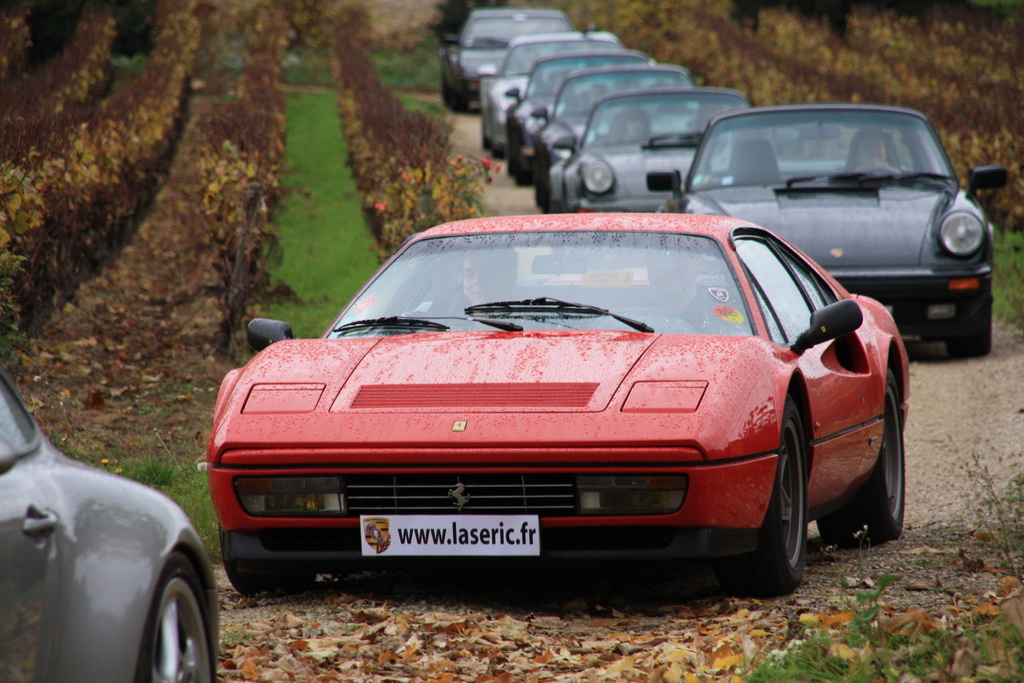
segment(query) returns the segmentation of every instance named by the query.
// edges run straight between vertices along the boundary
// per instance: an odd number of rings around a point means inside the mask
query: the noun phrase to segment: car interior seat
[[[729,171],[733,178],[733,184],[739,185],[758,184],[773,184],[779,182],[781,178],[774,150],[770,142],[766,140],[748,140],[736,143],[731,157]]]

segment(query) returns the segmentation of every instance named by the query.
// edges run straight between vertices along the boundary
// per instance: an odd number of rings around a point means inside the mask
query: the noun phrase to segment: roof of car
[[[541,16],[566,16],[563,11],[555,9],[533,8],[486,7],[472,9],[469,15],[471,17],[479,15],[512,16],[518,15]]]
[[[740,97],[746,100],[745,94],[738,90],[719,87],[666,87],[610,93],[602,96],[595,102],[594,107],[609,100],[642,99],[653,97],[685,94],[694,96],[698,98],[708,95],[732,95]]]
[[[580,50],[565,52],[538,57],[534,64],[534,68],[541,64],[545,64],[562,61],[571,61],[574,59],[587,58],[596,56],[601,57],[610,55],[615,56],[621,55],[647,57],[646,53],[638,50],[626,49],[610,49],[590,50]]]
[[[730,233],[737,228],[757,228],[754,224],[739,218],[703,215],[655,213],[650,214],[630,213],[610,213],[606,214],[555,214],[491,217],[460,220],[442,224],[419,233],[410,241],[434,237],[480,233],[543,231],[626,231],[681,232],[705,235],[727,242]]]
[[[747,116],[771,113],[809,111],[858,111],[901,114],[908,115],[927,120],[926,116],[920,111],[906,107],[891,105],[872,104],[841,102],[818,102],[764,106],[726,112],[718,115],[714,119],[729,118],[736,116]]]
[[[527,44],[564,41],[571,42],[590,40],[595,40],[618,44],[620,39],[613,33],[605,31],[562,31],[537,34],[522,35],[509,40],[508,49],[523,44]]]

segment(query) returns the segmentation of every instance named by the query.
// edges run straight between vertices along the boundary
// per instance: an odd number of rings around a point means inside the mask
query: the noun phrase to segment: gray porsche
[[[708,121],[716,114],[732,109],[750,107],[747,98],[737,90],[703,87],[632,91],[603,97],[593,105],[583,134],[572,155],[566,161],[557,161],[550,167],[550,209],[552,213],[575,212],[656,212],[665,202],[671,193],[651,190],[646,185],[646,173],[653,171],[678,171],[681,176],[687,173]]]
[[[848,290],[881,300],[892,312],[902,334],[909,339],[945,342],[950,357],[982,356],[991,350],[993,228],[977,199],[978,190],[1001,188],[1008,180],[1005,167],[992,165],[969,168],[967,188],[961,187],[953,167],[932,125],[921,112],[903,107],[850,104],[801,104],[747,109],[720,114],[711,121],[677,199],[679,210],[687,213],[732,215],[763,225],[791,241],[828,269]],[[679,188],[678,178],[666,173],[648,174],[648,186],[658,190]]]
[[[186,514],[164,494],[117,475],[86,466],[61,454],[43,435],[5,372],[0,371],[0,648],[0,681],[33,681],[49,683],[171,681],[209,683],[215,680],[218,655],[218,601],[214,574],[204,547]]]

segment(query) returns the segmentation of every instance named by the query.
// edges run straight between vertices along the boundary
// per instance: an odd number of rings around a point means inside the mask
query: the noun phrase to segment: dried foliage
[[[277,202],[280,194],[280,167],[285,145],[285,101],[281,65],[287,43],[287,17],[269,1],[257,6],[250,39],[248,63],[241,77],[236,100],[223,107],[218,117],[206,120],[200,161],[201,193],[205,214],[210,223],[210,237],[220,250],[217,265],[221,283],[219,300],[223,316],[215,346],[222,353],[229,353],[253,298],[265,283],[265,266],[274,238],[264,219]]]
[[[25,259],[23,273],[12,283],[19,314],[17,327],[29,333],[39,330],[53,310],[69,298],[80,283],[98,271],[121,247],[134,231],[167,168],[180,129],[191,71],[199,41],[199,23],[192,13],[193,4],[164,0],[158,13],[155,46],[144,73],[133,86],[105,100],[66,105],[62,111],[40,111],[33,117],[8,116],[0,124],[0,134],[5,140],[5,156],[0,162],[0,246]],[[91,30],[92,42],[81,54],[109,54],[109,25],[98,19],[79,28],[83,31],[99,22],[102,30]],[[46,82],[70,84],[82,77],[77,64],[59,59],[66,70],[58,76],[47,73]]]
[[[30,30],[26,20],[28,7],[9,7],[0,9],[0,83],[13,77],[20,76],[26,67],[28,59],[28,50],[31,44]]]
[[[450,131],[435,118],[408,110],[379,80],[368,53],[368,24],[364,9],[350,4],[342,9],[335,25],[333,66],[338,89],[338,104],[349,149],[350,162],[368,221],[375,236],[379,255],[384,259],[410,234],[443,222],[482,215],[482,187],[489,179],[490,163],[460,155],[452,156],[449,140]]]

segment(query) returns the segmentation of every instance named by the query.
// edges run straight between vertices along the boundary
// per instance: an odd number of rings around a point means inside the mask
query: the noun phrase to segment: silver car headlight
[[[985,229],[981,221],[975,215],[965,212],[955,212],[944,218],[940,228],[940,241],[943,248],[953,255],[961,257],[971,255],[979,249],[984,242]]]
[[[606,163],[600,162],[595,162],[587,165],[583,171],[582,176],[583,183],[586,190],[594,194],[602,194],[608,192],[612,187],[614,180],[614,174],[611,168]]]

